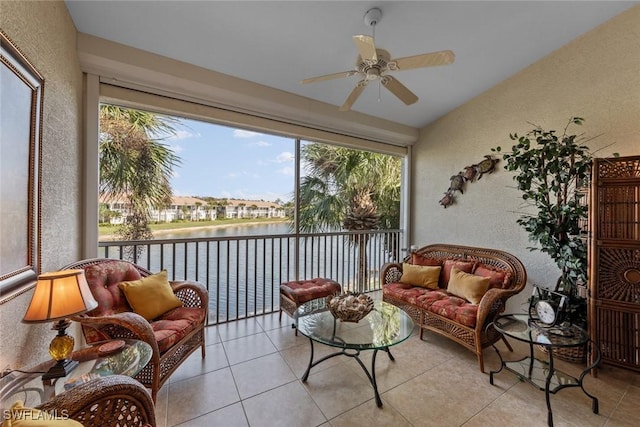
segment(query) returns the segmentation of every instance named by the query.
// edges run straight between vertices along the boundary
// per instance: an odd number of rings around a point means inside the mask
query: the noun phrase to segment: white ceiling
[[[392,73],[421,99],[415,104],[407,107],[383,88],[379,92],[377,83],[369,85],[352,110],[419,128],[431,122],[638,2],[604,1],[494,1],[147,1],[83,1],[67,0],[66,4],[78,31],[203,67],[313,99],[340,106],[358,80],[357,76],[305,85],[298,83],[304,78],[354,69],[357,51],[351,37],[356,34],[371,34],[371,28],[364,24],[363,15],[372,7],[382,8],[383,16],[375,31],[376,46],[389,51],[394,58],[447,49],[455,51],[456,61],[448,66],[401,71]]]

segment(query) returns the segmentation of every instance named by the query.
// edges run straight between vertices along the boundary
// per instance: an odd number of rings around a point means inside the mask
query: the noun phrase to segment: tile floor
[[[198,350],[172,376],[159,393],[156,407],[158,426],[251,426],[322,427],[383,426],[546,426],[546,407],[544,393],[504,371],[495,376],[495,385],[489,385],[489,376],[480,372],[474,354],[449,340],[427,332],[421,342],[417,330],[409,340],[391,348],[396,361],[392,362],[382,352],[377,359],[377,379],[384,407],[376,408],[372,388],[355,359],[341,356],[330,359],[313,368],[307,382],[300,382],[309,358],[308,338],[294,335],[289,318],[284,313],[281,324],[276,313],[255,318],[207,328],[207,357],[202,359]],[[600,399],[600,414],[591,413],[591,402],[578,388],[566,389],[550,397],[556,426],[636,426],[640,421],[640,374],[605,366],[599,370],[598,378],[586,377],[584,387]],[[499,365],[493,348],[485,350],[486,372]],[[567,372],[576,375],[580,366],[558,362]],[[315,345],[316,356],[332,352],[331,348]],[[515,354],[524,354],[526,347],[515,346]],[[365,352],[363,358],[369,366],[372,352]]]

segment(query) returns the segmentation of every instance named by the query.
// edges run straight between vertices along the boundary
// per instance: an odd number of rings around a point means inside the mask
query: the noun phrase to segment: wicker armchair
[[[153,354],[150,362],[135,378],[151,390],[152,400],[156,401],[157,392],[184,360],[200,346],[203,359],[205,356],[205,341],[204,326],[208,309],[208,292],[201,284],[193,282],[169,282],[175,294],[183,302],[183,307],[176,308],[149,322],[143,317],[133,312],[117,283],[134,280],[151,275],[151,272],[128,261],[108,259],[88,259],[67,265],[62,269],[83,269],[92,292],[99,304],[97,308],[90,312],[72,319],[81,323],[85,339],[89,343],[118,338],[130,338],[143,340],[152,347]]]
[[[79,421],[84,427],[129,427],[156,426],[156,421],[153,401],[147,390],[137,381],[129,377],[118,375],[102,377],[80,385],[47,401],[39,406],[38,409],[53,413],[67,415],[72,419]]]

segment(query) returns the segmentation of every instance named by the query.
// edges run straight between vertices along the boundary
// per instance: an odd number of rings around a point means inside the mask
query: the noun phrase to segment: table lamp
[[[35,290],[28,308],[22,322],[27,323],[39,323],[51,321],[55,322],[52,329],[58,331],[58,335],[52,340],[49,349],[50,356],[58,362],[43,376],[43,380],[64,377],[77,366],[79,362],[68,359],[74,347],[74,340],[72,336],[66,334],[66,330],[70,323],[67,317],[80,314],[96,308],[98,304],[91,293],[84,274],[84,270],[62,270],[54,272],[45,273],[38,276]]]

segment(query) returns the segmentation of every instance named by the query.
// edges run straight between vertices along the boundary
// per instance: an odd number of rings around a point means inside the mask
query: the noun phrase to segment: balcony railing
[[[343,232],[293,235],[294,234],[218,237],[132,241],[108,241],[99,243],[99,256],[117,259],[126,259],[152,271],[167,270],[171,280],[191,280],[204,284],[209,292],[210,300],[207,324],[211,325],[279,311],[279,285],[284,282],[315,277],[325,277],[341,282],[344,291],[369,292],[380,289],[379,268],[386,262],[401,259],[401,230],[377,230],[362,232]]]

